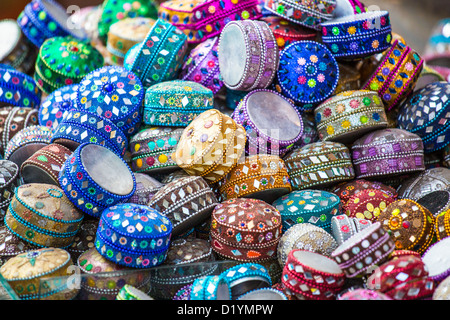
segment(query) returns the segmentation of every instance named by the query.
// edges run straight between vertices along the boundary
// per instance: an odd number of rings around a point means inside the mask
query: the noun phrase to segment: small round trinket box
[[[36,125],[37,126],[29,126],[24,128],[14,135],[7,145],[5,151],[4,158],[11,161],[15,163],[20,167],[22,163],[35,153],[35,152],[51,143],[53,132],[48,127]]]
[[[144,17],[128,17],[111,24],[107,36],[107,40],[106,47],[110,55],[110,59],[114,65],[123,66],[123,62],[126,54],[133,46],[143,41],[150,30],[151,26],[155,23],[155,19]]]
[[[132,137],[131,138],[129,143],[131,152],[131,166],[134,173],[169,173],[175,171],[179,168],[170,156],[176,149],[179,140],[183,132],[183,128],[171,127],[151,127],[143,129]]]
[[[142,291],[138,289],[133,286],[126,284],[125,284],[119,292],[116,298],[116,300],[123,300],[121,301],[128,300],[154,300],[154,299]]]
[[[21,239],[11,232],[9,230],[6,226],[2,225],[0,228],[0,267],[7,261],[12,258],[18,255],[26,252],[32,250],[39,249],[39,247],[35,246],[28,242]]]
[[[428,153],[443,149],[449,142],[450,133],[447,121],[450,116],[450,83],[446,82],[436,82],[426,86],[422,89],[414,92],[412,96],[401,106],[398,112],[398,127],[416,134],[422,138],[425,152]]]
[[[128,147],[128,139],[124,132],[117,127],[114,123],[106,118],[91,112],[73,109],[68,112],[66,117],[61,122],[53,134],[51,139],[51,143],[55,143],[63,145],[73,151],[84,143],[95,143],[99,145],[104,146],[112,150],[117,154],[124,157]]]
[[[111,261],[102,256],[97,249],[94,247],[87,250],[80,255],[77,260],[77,265],[80,269],[82,275],[79,296],[81,300],[115,300],[117,295],[126,284],[132,285],[140,290],[148,291],[150,284],[148,278],[141,269],[134,269],[130,267],[126,267]],[[135,272],[132,270],[138,270]]]
[[[253,290],[263,288],[269,288],[273,285],[268,271],[262,264],[249,262],[235,265],[222,272],[220,276],[228,285],[230,292],[231,300],[235,300],[242,295]]]
[[[210,184],[215,183],[222,179],[238,162],[241,157],[244,153],[246,141],[246,133],[244,128],[236,123],[232,118],[222,113],[216,109],[211,109],[202,113],[187,126],[183,132],[174,153],[172,153],[172,158],[180,168],[184,170],[190,175],[198,175],[202,177]]]
[[[392,39],[390,18],[388,11],[369,11],[367,12],[334,18],[321,24],[322,30],[322,41],[333,54],[336,59],[353,60],[367,57],[384,51],[390,47]]]
[[[419,300],[431,300],[436,287],[436,283],[432,279],[425,277],[422,278],[414,279],[408,282],[402,283],[390,290],[385,293],[388,296],[392,298],[392,300],[410,300],[414,301]]]
[[[78,88],[79,84],[73,84],[71,85],[67,85],[55,90],[44,99],[39,108],[39,124],[43,126],[47,126],[53,130],[56,130],[59,124],[67,115],[70,109],[77,109],[76,102]]]
[[[450,190],[437,190],[428,193],[422,196],[415,200],[421,205],[430,211],[430,212],[435,218],[442,214],[450,209]]]
[[[219,36],[226,24],[232,21],[249,20],[255,20],[261,18],[262,15],[258,0],[246,0],[248,1],[230,0],[221,1],[213,0],[207,0],[199,2],[195,1],[172,0],[165,1],[160,5],[158,14],[160,18],[165,20],[182,30],[187,35],[189,44],[195,44],[202,43],[214,37]]]
[[[147,174],[143,173],[135,173],[134,174],[136,182],[136,190],[128,201],[128,202],[142,205],[146,205],[150,202],[153,197],[161,188],[164,184],[153,178]]]
[[[375,222],[380,213],[384,211],[389,204],[393,203],[397,199],[380,190],[376,189],[366,189],[357,193],[350,198],[346,204],[345,214],[351,217],[368,220],[372,222]]]
[[[261,20],[267,23],[272,31],[276,39],[277,44],[280,50],[283,50],[285,47],[294,42],[304,40],[315,40],[318,34],[316,30],[304,27],[296,24],[279,16],[269,15],[271,16],[264,16]]]
[[[333,18],[333,13],[337,5],[337,1],[335,0],[326,1],[316,0],[311,1],[303,0],[296,1],[284,0],[265,0],[264,4],[264,8],[271,12],[271,13],[282,17],[292,22],[312,29],[319,30],[321,24]]]
[[[289,254],[285,265],[283,269],[283,273],[281,279],[283,285],[302,297],[306,300],[335,300],[337,295],[342,289],[345,283],[346,277],[344,273],[333,259],[324,255],[306,250],[293,249]]]
[[[38,48],[32,43],[22,31],[17,21],[10,19],[2,19],[0,22],[0,32],[3,36],[2,39],[0,55],[0,64],[7,65],[22,73],[28,74],[32,73],[38,52]]]
[[[340,207],[341,203],[339,197],[329,192],[321,190],[297,190],[299,191],[294,191],[274,201],[272,204],[281,214],[283,227],[284,232],[289,229],[292,225],[300,223],[308,223],[323,228],[326,232],[331,232],[331,218],[340,213]]]
[[[107,259],[117,264],[128,267],[137,268],[149,268],[162,264],[165,260],[170,241],[172,234],[172,223],[158,211],[147,206],[128,203],[124,203],[109,207],[101,215],[95,241],[95,246],[98,252]]]
[[[435,218],[430,211],[415,201],[408,199],[401,199],[392,203],[378,216],[377,220],[381,225],[390,235],[395,244],[396,250],[412,250],[417,252],[423,254],[433,241],[434,235]]]
[[[77,95],[77,102],[76,104],[78,109],[88,111],[96,114],[111,121],[128,136],[136,132],[142,120],[142,112],[141,108],[144,97],[144,90],[141,81],[134,73],[129,71],[122,67],[116,66],[105,66],[94,71],[88,74],[81,80]]]
[[[188,48],[187,37],[180,29],[159,18],[152,26],[145,38],[141,43],[130,49],[125,57],[124,66],[130,65],[130,69],[141,81],[145,88],[149,87],[160,82],[168,81],[176,79],[184,61]]]
[[[420,172],[425,170],[424,159],[424,150],[422,140],[419,136],[402,129],[394,128],[388,128],[374,131],[363,136],[355,141],[352,146],[352,158],[356,176],[357,179],[365,178],[380,179],[400,174]]]
[[[218,202],[214,193],[211,188],[202,177],[193,176],[181,177],[165,185],[155,194],[147,205],[157,210],[171,221],[173,228],[172,232],[174,237],[180,235],[206,220],[211,214]]]
[[[157,83],[146,89],[143,113],[143,122],[148,125],[157,126],[166,126],[187,127],[192,120],[202,113],[214,107],[214,96],[212,91],[201,84],[192,81],[180,80],[175,80]]]
[[[423,254],[421,259],[425,265],[425,267],[428,271],[428,277],[438,283],[442,281],[447,278],[450,274],[450,261],[446,253],[450,245],[450,237],[446,237],[436,242],[429,247]]]
[[[212,249],[221,257],[239,261],[250,262],[256,262],[265,261],[276,257],[277,246],[282,233],[281,216],[277,209],[265,202],[257,199],[238,198],[224,201],[217,205],[212,214],[211,228],[210,232]]]
[[[136,182],[133,173],[124,160],[108,148],[95,144],[87,143],[79,146],[65,162],[60,172],[59,179],[60,185],[66,195],[79,209],[88,214],[95,217],[99,217],[104,209],[119,203],[127,201],[134,193],[136,186]]]
[[[332,252],[338,247],[338,245],[335,239],[330,233],[319,227],[306,222],[307,223],[299,223],[293,225],[283,233],[277,247],[277,255],[278,261],[281,267],[285,266],[289,253],[294,249],[300,249],[318,253],[330,257]]]
[[[84,76],[96,69],[102,67],[104,63],[104,59],[100,52],[87,41],[78,40],[72,37],[54,37],[46,40],[40,48],[35,68],[34,78],[38,86],[44,93],[49,94],[62,87],[78,83],[82,80]]]
[[[98,24],[96,29],[98,29],[98,35],[101,41],[106,44],[108,41],[108,34],[110,29],[113,24],[124,19],[140,17],[156,19],[158,10],[156,1],[150,0],[151,1],[143,0],[105,0],[100,8]]]
[[[21,107],[38,108],[41,102],[41,98],[42,94],[35,80],[30,76],[24,73],[20,72],[9,66],[5,65],[0,65],[0,107],[14,106]]]
[[[59,174],[63,165],[67,159],[73,152],[60,144],[52,143],[36,151],[36,152],[29,158],[23,162],[20,168],[21,177],[25,183],[38,183],[53,184],[59,186]]]
[[[388,127],[388,121],[383,102],[376,92],[365,90],[357,90],[355,91],[345,91],[330,98],[318,106],[314,111],[319,137],[323,141],[332,141],[344,143],[351,143],[359,137],[369,132]]]
[[[0,155],[4,156],[4,152],[9,142],[12,138],[17,133],[26,127],[30,126],[34,126],[39,124],[38,119],[38,112],[35,108],[25,107],[16,107],[9,106],[5,107],[0,107]]]
[[[450,236],[450,210],[446,210],[435,217],[435,232],[437,240],[438,241],[439,241],[449,236]]]
[[[191,287],[190,296],[190,300],[231,300],[231,291],[228,285],[224,278],[219,275],[212,275],[210,276],[206,276],[195,279]]]
[[[370,226],[373,223],[369,220],[363,219],[359,219],[354,217],[350,217],[345,214],[342,214],[331,217],[331,233],[335,240],[340,245],[354,235],[364,229]]]
[[[382,99],[384,103],[386,110],[392,110],[401,103],[403,99],[407,97],[413,90],[419,76],[423,68],[423,60],[418,53],[405,44],[402,40],[395,40],[390,48],[386,50],[379,62],[376,69],[362,87],[362,89],[376,91]]]
[[[333,55],[324,45],[314,41],[308,41],[305,40],[292,43],[280,52],[280,64],[277,72],[279,85],[280,85],[283,95],[301,104],[316,105],[322,102],[332,95],[337,86],[339,78],[339,67],[337,62]]]
[[[382,227],[381,223],[377,221],[361,231],[355,234],[341,244],[332,252],[331,257],[337,262],[339,266],[344,272],[347,278],[354,278],[360,275],[362,275],[375,265],[381,264],[388,259],[389,254],[395,249],[394,241],[391,238],[387,231]]]
[[[220,73],[222,79],[226,87],[232,90],[245,91],[251,91],[257,89],[264,89],[268,87],[274,79],[279,63],[279,50],[273,33],[266,22],[257,20],[241,20],[228,22],[220,34],[218,53]]]
[[[55,284],[53,278],[69,276],[74,265],[70,255],[66,250],[59,248],[43,248],[41,249],[31,250],[16,256],[7,261],[0,269],[0,273],[20,298],[22,300],[72,300],[78,294],[79,290],[71,287],[66,283],[59,281]],[[46,277],[47,280],[41,283]],[[42,286],[45,286],[42,291]]]
[[[245,128],[247,136],[246,155],[265,154],[278,154],[282,156],[288,152],[300,138],[303,133],[303,122],[302,117],[297,109],[285,97],[273,91],[260,89],[248,93],[241,101],[231,116],[236,122]]]
[[[18,165],[11,161],[5,160],[0,160],[0,225],[3,225],[3,220],[11,200],[14,196],[16,187],[17,187],[21,184],[20,171]]]
[[[271,203],[282,195],[289,193],[292,189],[288,172],[283,160],[276,155],[268,155],[260,154],[247,157],[241,161],[228,173],[224,179],[218,182],[220,192],[224,199],[228,199],[244,197],[258,199]]]
[[[24,240],[34,245],[41,247],[45,247],[66,248],[72,244],[83,219],[83,215],[66,197],[60,187],[54,185],[39,183],[23,184],[17,188],[15,194],[10,203],[5,218],[5,224],[12,233]]]
[[[212,91],[215,96],[223,86],[223,82],[220,76],[218,47],[219,43],[219,37],[214,37],[198,44],[195,48],[191,50],[184,63],[180,71],[179,79],[196,82],[204,86]]]
[[[340,183],[332,187],[331,187],[329,191],[337,195],[341,200],[342,208],[342,212],[345,212],[346,208],[348,202],[351,197],[357,194],[361,191],[368,189],[372,189],[379,190],[387,194],[392,198],[397,199],[398,194],[396,189],[390,186],[377,181],[371,181],[363,179],[356,179],[354,180]]]
[[[406,255],[391,259],[390,259],[375,269],[375,270],[367,279],[367,285],[368,289],[374,290],[385,293],[399,285],[414,280],[428,277],[429,273],[427,268],[421,258],[413,255]]]
[[[425,195],[434,191],[445,190],[450,188],[450,169],[443,167],[439,167],[437,168],[433,168],[417,173],[410,177],[404,180],[397,189],[399,199],[406,199],[417,200]]]
[[[305,145],[303,148],[296,149],[286,155],[283,159],[285,161],[291,181],[291,184],[294,190],[313,188],[320,188],[329,186],[342,181],[351,180],[355,179],[355,174],[349,149],[344,144],[328,141],[321,141]]]
[[[36,0],[28,3],[17,19],[17,21],[22,31],[30,41],[39,49],[47,39],[60,36],[70,36],[80,40],[88,38],[83,29],[77,28],[73,28],[68,11],[62,5],[55,1],[51,0]]]

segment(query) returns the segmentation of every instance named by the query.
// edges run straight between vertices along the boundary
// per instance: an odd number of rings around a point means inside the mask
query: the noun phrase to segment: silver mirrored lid
[[[225,83],[230,86],[235,86],[239,84],[244,75],[246,69],[247,51],[247,46],[245,36],[240,28],[234,24],[230,24],[225,28],[221,34],[219,46],[219,66],[221,75]]]

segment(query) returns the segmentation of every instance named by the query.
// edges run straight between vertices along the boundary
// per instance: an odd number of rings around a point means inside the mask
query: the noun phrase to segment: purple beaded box
[[[425,170],[424,157],[424,148],[423,143],[420,137],[405,130],[394,128],[389,128],[372,132],[363,136],[355,141],[352,147],[352,159],[357,179],[364,178],[386,178],[393,175],[418,172]]]
[[[220,78],[219,62],[218,57],[218,43],[219,45],[218,37],[207,39],[207,40],[199,44],[191,51],[180,72],[180,78],[183,80],[193,81],[199,83],[208,88],[215,94],[222,88],[223,82]]]

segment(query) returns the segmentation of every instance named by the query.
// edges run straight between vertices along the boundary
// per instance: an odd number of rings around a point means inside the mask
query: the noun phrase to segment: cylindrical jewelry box
[[[450,287],[449,283],[450,281],[450,277],[447,277],[436,286],[435,291],[434,291],[432,296],[432,300],[449,300],[450,298],[449,291]]]
[[[339,78],[339,67],[337,61],[329,50],[323,45],[317,42],[302,40],[291,44],[281,51],[280,56],[280,65],[277,72],[279,84],[284,95],[298,103],[306,105],[316,105],[327,99],[333,93],[337,86]]]
[[[80,300],[114,300],[121,289],[127,284],[132,285],[141,290],[148,291],[150,284],[147,275],[140,269],[134,269],[130,267],[124,267],[105,258],[94,247],[82,253],[77,260],[77,265],[80,269],[82,274],[79,297]]]
[[[148,1],[146,0],[105,0],[100,7],[99,19],[97,25],[99,39],[106,44],[108,40],[108,33],[111,25],[121,20],[129,18],[142,17],[156,19],[158,10],[157,5],[153,0]]]
[[[187,37],[180,29],[159,18],[153,25],[143,41],[129,50],[125,58],[124,66],[129,66],[130,70],[140,78],[143,85],[147,88],[157,83],[176,79],[183,63],[188,48]]]
[[[293,22],[315,30],[320,30],[320,25],[325,22],[333,18],[333,13],[338,2],[334,0],[327,1],[315,0],[311,1],[303,0],[294,1],[290,0],[265,0],[264,7],[273,14],[280,16]]]
[[[400,107],[398,114],[398,127],[416,134],[421,137],[424,145],[424,149],[427,154],[444,148],[450,141],[450,133],[447,121],[450,109],[450,104],[449,100],[450,94],[450,83],[446,82],[437,82],[428,85],[424,88],[414,92],[412,96]]]
[[[342,207],[342,211],[345,212],[347,203],[351,197],[357,194],[361,191],[368,189],[374,189],[379,190],[387,194],[392,198],[397,199],[397,193],[396,189],[392,187],[376,181],[371,181],[363,179],[356,179],[354,180],[340,183],[327,190],[337,195],[341,200]]]
[[[331,232],[331,218],[340,213],[341,200],[337,196],[329,192],[320,190],[297,190],[299,191],[294,191],[274,201],[272,204],[281,213],[283,228],[283,232],[289,229],[292,225],[300,223],[308,223],[323,228],[326,232]]]
[[[186,127],[200,114],[214,107],[214,96],[212,91],[201,84],[192,81],[180,80],[175,80],[157,83],[146,89],[143,113],[143,122],[148,125],[155,126],[167,126]]]
[[[40,105],[42,94],[35,80],[30,76],[24,73],[20,72],[9,66],[5,65],[0,65],[0,107],[11,106],[35,108],[37,109]]]
[[[20,168],[21,177],[25,183],[38,183],[53,184],[59,186],[59,174],[62,167],[67,159],[72,153],[72,151],[65,147],[56,143],[52,143],[44,147],[37,151],[26,160],[22,164]]]
[[[359,137],[371,131],[388,128],[388,121],[383,102],[375,91],[363,90],[357,90],[355,91],[346,91],[332,97],[317,107],[314,111],[319,137],[322,141],[334,141],[344,143],[351,143]]]
[[[218,52],[220,73],[226,87],[232,90],[245,91],[251,91],[257,89],[264,89],[268,87],[274,79],[279,63],[279,51],[274,34],[265,22],[256,20],[241,20],[239,21],[231,21],[225,26],[220,35]]]
[[[155,23],[155,19],[144,17],[128,17],[114,23],[110,26],[107,37],[107,42],[106,47],[110,55],[110,59],[114,65],[123,66],[124,59],[127,52],[135,45],[143,41],[150,30],[151,26]]]
[[[422,260],[429,272],[429,277],[438,283],[445,279],[449,276],[450,272],[450,262],[446,253],[449,247],[450,237],[447,237],[435,243],[426,250],[422,257]]]
[[[424,277],[422,278],[414,279],[408,282],[402,283],[390,290],[385,293],[388,296],[392,298],[392,300],[431,300],[437,283],[430,278]]]
[[[99,116],[95,113],[73,109],[68,112],[66,117],[61,122],[53,134],[51,139],[51,143],[55,143],[63,145],[73,151],[79,147],[82,143],[95,143],[110,149],[120,156],[124,156],[128,147],[128,140],[126,135],[111,121],[104,117]]]
[[[0,108],[0,155],[4,156],[4,151],[6,150],[8,143],[12,138],[17,133],[26,127],[30,126],[34,126],[39,124],[38,119],[38,112],[35,108],[23,107],[14,107],[10,106]]]
[[[219,1],[215,0],[197,1],[172,0],[170,1],[165,1],[160,5],[158,15],[160,18],[165,20],[182,30],[187,36],[189,44],[203,43],[213,37],[219,36],[226,24],[232,21],[247,20],[255,20],[261,18],[262,15],[258,0],[253,0],[241,1],[231,0]]]
[[[38,57],[36,62],[34,78],[38,86],[44,93],[49,94],[58,89],[64,86],[79,83],[85,75],[96,69],[104,65],[104,59],[100,52],[96,49],[87,41],[81,41],[71,37],[54,37],[46,40],[40,48]]]
[[[390,235],[395,244],[396,249],[412,250],[417,252],[423,254],[433,241],[434,235],[435,218],[430,212],[429,210],[419,204],[415,201],[408,199],[402,199],[392,203],[379,215],[377,220],[381,225]]]
[[[219,256],[234,260],[246,262],[254,262],[265,261],[276,257],[276,251],[278,243],[282,233],[281,216],[277,209],[262,200],[254,199],[238,198],[225,201],[216,206],[212,214],[211,231],[210,230],[212,248]]]
[[[322,30],[322,41],[337,59],[350,60],[354,60],[364,58],[384,51],[390,47],[392,39],[390,18],[388,11],[371,11],[337,18],[335,18],[321,24]]]
[[[393,251],[395,247],[394,242],[382,226],[380,222],[376,222],[363,230],[355,234],[336,248],[333,252],[331,256],[338,264],[348,278],[354,278],[358,276],[363,275],[373,266],[381,264],[388,259],[389,254]]]
[[[392,110],[405,98],[411,93],[423,68],[423,59],[412,49],[403,42],[396,39],[391,47],[385,51],[377,66],[376,70],[371,74],[366,82],[361,89],[376,91],[382,99],[387,110]]]
[[[295,24],[290,21],[278,16],[271,15],[261,18],[261,20],[267,23],[272,31],[276,39],[277,44],[280,50],[283,50],[285,47],[294,42],[304,40],[315,40],[317,36],[317,31],[312,29],[308,28]]]
[[[283,158],[286,164],[290,176],[293,189],[296,190],[311,188],[320,188],[329,186],[342,181],[351,180],[355,179],[355,174],[349,149],[344,144],[328,141],[322,141],[309,144],[301,148],[293,150]]]
[[[282,284],[298,295],[302,296],[305,300],[335,300],[337,295],[342,289],[345,283],[346,277],[344,273],[332,258],[313,252],[307,250],[293,249],[289,254],[285,265],[283,269],[283,274],[281,278]]]
[[[136,132],[138,129],[142,120],[142,103],[144,96],[144,89],[140,80],[136,74],[118,66],[106,66],[95,70],[85,76],[80,82],[77,94],[77,109],[91,112],[96,114],[111,121],[128,136]]]
[[[20,298],[22,300],[73,300],[80,290],[71,287],[66,283],[54,284],[51,278],[66,277],[70,275],[74,264],[69,253],[65,250],[60,248],[43,248],[41,249],[31,250],[16,256],[7,261],[0,269],[0,273]],[[43,284],[42,280],[46,278],[47,279]]]
[[[183,132],[183,128],[171,127],[151,127],[143,129],[132,137],[129,142],[131,154],[131,166],[134,173],[159,173],[166,174],[178,170],[179,168],[170,156],[176,149],[179,140]]]
[[[195,279],[191,287],[190,300],[232,300],[231,291],[228,284],[222,276],[218,275],[213,275],[209,276],[206,276]]]
[[[206,220],[211,214],[218,202],[211,188],[202,177],[193,176],[181,177],[165,185],[155,194],[147,205],[158,210],[173,223],[173,236],[180,235]]]
[[[354,142],[352,146],[352,158],[356,176],[357,179],[363,178],[378,179],[383,179],[392,175],[409,174],[425,170],[424,159],[424,151],[422,139],[417,135],[402,129],[394,128],[388,128],[374,131],[365,135]]]
[[[302,117],[297,109],[283,96],[273,91],[260,89],[261,90],[254,90],[245,96],[234,111],[231,116],[236,122],[245,128],[247,136],[246,154],[252,156],[258,154],[277,154],[282,156],[288,152],[300,138],[303,133],[303,122]]]
[[[443,213],[450,209],[450,190],[437,190],[426,194],[415,200],[421,205],[430,211],[431,214],[436,218]]]
[[[427,169],[424,171],[415,174],[402,182],[397,189],[398,193],[398,198],[401,199],[405,198],[406,199],[416,200],[434,191],[445,190],[450,188],[450,169],[443,167],[439,167],[437,168]]]
[[[162,264],[165,260],[170,241],[172,234],[172,225],[171,221],[156,210],[147,206],[128,203],[111,206],[102,212],[96,236],[95,245],[99,253],[107,259],[117,264],[128,267],[137,268],[150,268]]]
[[[437,216],[435,216],[435,232],[437,240],[438,241],[439,241],[449,236],[450,236],[450,210],[448,210],[441,213]]]
[[[134,173],[136,182],[136,190],[128,201],[128,202],[137,204],[146,205],[150,202],[153,197],[161,188],[164,184],[144,173]]]
[[[39,124],[51,128],[52,130],[56,130],[60,122],[67,117],[69,110],[76,107],[76,100],[78,88],[79,84],[71,84],[73,85],[68,85],[55,90],[49,95],[45,99],[41,104],[39,108]]]
[[[16,190],[14,198],[12,199],[5,217],[5,224],[12,233],[24,240],[34,245],[41,247],[47,247],[66,248],[72,244],[83,219],[83,215],[67,198],[58,186],[40,183],[33,183],[19,186]]]
[[[16,20],[8,19],[4,19],[0,21],[0,32],[3,36],[1,47],[2,47],[2,51],[0,53],[0,64],[8,65],[20,72],[27,74],[33,73],[34,64],[37,56],[38,50],[28,39],[21,30],[20,26]]]
[[[247,157],[243,162],[239,162],[227,175],[224,179],[218,182],[220,192],[224,199],[228,199],[244,197],[258,199],[271,203],[279,197],[292,191],[290,180],[284,161],[276,155],[268,155],[260,154]]]
[[[353,217],[351,218],[345,214],[337,215],[331,218],[331,233],[335,240],[340,245],[354,235],[364,229],[370,226],[372,223],[371,221],[364,219],[360,219]]]
[[[38,249],[40,247],[35,246],[28,242],[21,239],[11,232],[9,230],[6,226],[2,225],[0,228],[0,267],[7,261],[12,258],[27,251]]]
[[[281,267],[285,266],[289,253],[294,249],[302,249],[318,253],[330,257],[332,252],[339,246],[333,236],[322,228],[308,223],[299,223],[292,226],[283,233],[277,247],[277,255],[278,261]]]
[[[25,160],[26,160],[38,150],[50,144],[53,134],[52,130],[47,127],[38,125],[36,126],[29,126],[24,128],[14,135],[8,143],[5,149],[5,153],[4,158],[11,161],[16,163],[20,167]]]
[[[86,143],[79,146],[65,162],[60,172],[59,179],[60,185],[66,195],[79,209],[88,214],[95,217],[100,217],[103,210],[118,203],[127,201],[134,193],[136,186],[136,182],[133,173],[125,161],[108,148],[95,144]]]
[[[0,160],[0,225],[4,225],[3,221],[12,198],[14,197],[16,187],[17,187],[21,184],[20,171],[18,165],[11,161],[5,160]]]
[[[178,166],[184,170],[190,175],[198,175],[202,177],[210,184],[217,182],[222,179],[237,164],[245,149],[246,135],[245,129],[239,125],[230,117],[215,109],[211,109],[204,112],[189,124],[185,129],[178,143],[176,151],[172,155],[172,159],[176,162]]]
[[[180,79],[187,81],[194,81],[204,86],[212,91],[215,96],[223,86],[223,82],[220,76],[219,61],[218,49],[219,41],[219,37],[214,37],[199,44],[193,49],[191,50],[182,67],[179,75]]]
[[[397,200],[388,194],[380,190],[376,189],[365,189],[353,195],[348,201],[346,205],[345,214],[350,217],[354,217],[360,219],[365,219],[370,221],[375,222],[380,213],[384,211],[388,205]]]

